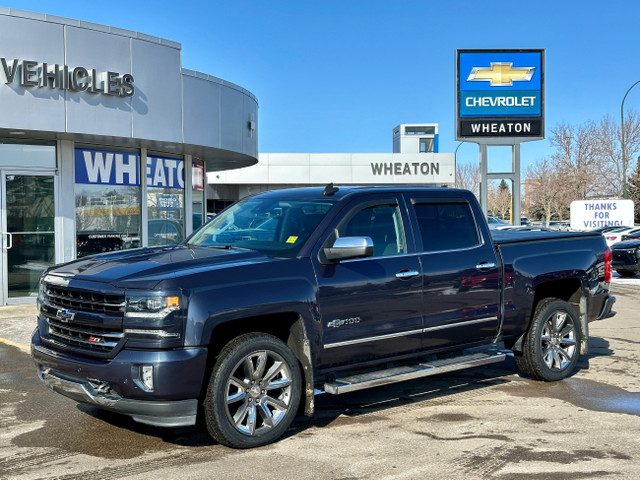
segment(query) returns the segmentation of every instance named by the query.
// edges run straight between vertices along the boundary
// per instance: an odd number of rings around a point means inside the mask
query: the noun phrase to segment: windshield
[[[267,255],[293,258],[335,202],[328,200],[297,200],[250,198],[236,203],[223,211],[190,238],[186,245],[219,248],[239,248],[257,250]]]

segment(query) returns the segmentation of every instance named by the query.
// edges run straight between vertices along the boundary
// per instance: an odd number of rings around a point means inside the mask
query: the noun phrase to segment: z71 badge
[[[336,319],[332,321],[327,323],[327,327],[334,328],[340,327],[346,325],[351,325],[355,324],[360,323],[361,319],[360,317],[351,317],[353,318],[341,319]]]

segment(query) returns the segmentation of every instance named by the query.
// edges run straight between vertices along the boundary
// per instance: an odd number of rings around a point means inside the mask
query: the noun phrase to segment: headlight
[[[156,319],[161,319],[166,317],[172,312],[180,309],[180,298],[177,296],[133,296],[127,297],[125,316],[130,317]]]
[[[155,295],[154,294],[127,294],[124,318],[124,334],[131,339],[152,340],[165,342],[171,340],[180,340],[183,326],[183,318],[181,306],[181,297],[177,295]]]
[[[640,260],[640,248],[639,248],[637,249],[636,250],[635,255],[639,262]]]

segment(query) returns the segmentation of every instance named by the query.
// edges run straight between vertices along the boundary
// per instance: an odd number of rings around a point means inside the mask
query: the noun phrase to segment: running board
[[[331,394],[340,394],[378,386],[434,375],[504,361],[506,357],[506,352],[498,351],[493,351],[489,353],[477,353],[427,362],[414,365],[397,367],[340,378],[324,384],[324,391]]]

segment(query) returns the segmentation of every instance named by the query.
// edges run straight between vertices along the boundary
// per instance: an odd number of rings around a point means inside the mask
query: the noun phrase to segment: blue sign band
[[[460,117],[479,116],[541,116],[541,96],[539,91],[511,91],[507,92],[501,91],[462,91],[460,94]]]

